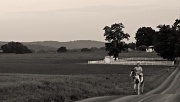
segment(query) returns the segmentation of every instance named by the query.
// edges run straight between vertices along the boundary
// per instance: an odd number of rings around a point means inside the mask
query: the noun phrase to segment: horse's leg
[[[144,84],[145,83],[141,84],[141,92],[143,93],[144,88]]]
[[[137,84],[138,88],[137,86],[138,94],[139,96],[140,92],[140,83]]]
[[[136,83],[134,83],[134,92],[136,92]]]

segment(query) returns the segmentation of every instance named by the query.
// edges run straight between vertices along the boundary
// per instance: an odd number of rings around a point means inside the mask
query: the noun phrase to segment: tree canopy
[[[176,20],[174,24],[172,26],[168,25],[160,25],[156,27],[159,28],[159,29],[156,42],[155,46],[155,50],[159,55],[165,59],[171,60],[175,60],[175,58],[180,56],[180,30],[179,28],[180,20]]]
[[[135,40],[136,38],[136,47],[138,47],[142,45],[149,46],[154,45],[155,44],[155,40],[156,36],[157,35],[155,30],[154,30],[150,27],[142,27],[138,29],[136,33]]]
[[[12,53],[21,54],[28,53],[32,53],[32,51],[22,44],[18,42],[9,42],[9,43],[1,46],[1,48],[3,51],[3,53]]]
[[[121,40],[128,39],[129,39],[130,35],[128,33],[124,33],[124,31],[122,30],[124,27],[125,26],[121,23],[114,23],[116,24],[112,24],[109,28],[109,26],[105,26],[103,30],[105,31],[104,36],[106,37],[105,40],[109,42],[107,43],[105,43],[106,51],[109,51],[108,55],[110,56],[114,56],[115,59],[119,56],[117,55],[123,51],[126,51],[127,47],[127,44],[124,44],[126,43]]]

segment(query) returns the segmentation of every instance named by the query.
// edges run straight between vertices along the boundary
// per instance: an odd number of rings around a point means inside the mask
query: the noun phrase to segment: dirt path
[[[133,95],[122,97],[115,96],[111,96],[99,97],[86,99],[81,101],[76,101],[79,102],[180,102],[180,68],[178,67],[160,86],[153,90],[143,95]]]

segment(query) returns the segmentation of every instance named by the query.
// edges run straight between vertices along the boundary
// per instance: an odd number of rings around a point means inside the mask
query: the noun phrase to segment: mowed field
[[[129,77],[130,71],[135,66],[111,65],[88,65],[86,61],[93,60],[102,60],[107,53],[108,52],[67,52],[69,53],[49,54],[0,54],[0,101],[13,102],[67,102],[74,101],[90,97],[102,96],[113,95],[123,96],[124,95],[134,94],[133,89],[132,79],[133,78]],[[142,66],[144,71],[145,85],[145,92],[149,91],[158,86],[161,82],[165,80],[169,74],[171,74],[175,67],[169,66]],[[130,52],[128,53],[121,53],[119,58],[130,57],[158,57],[155,53],[135,52]]]

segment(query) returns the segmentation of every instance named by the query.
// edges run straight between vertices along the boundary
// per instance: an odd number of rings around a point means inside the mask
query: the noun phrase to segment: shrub
[[[91,50],[87,48],[83,48],[82,47],[81,52],[87,52],[91,51]]]
[[[144,45],[142,45],[138,47],[138,50],[141,51],[146,51],[146,48],[148,48]]]
[[[56,51],[59,53],[67,52],[67,51],[66,47],[61,47]]]

